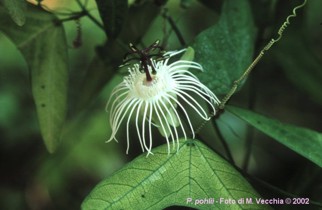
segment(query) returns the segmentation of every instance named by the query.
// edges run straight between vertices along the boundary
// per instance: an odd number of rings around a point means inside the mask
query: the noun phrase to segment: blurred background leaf
[[[289,80],[293,83],[302,91],[309,96],[311,100],[315,101],[320,104],[322,104],[322,96],[321,92],[322,86],[321,80],[322,82],[322,62],[314,53],[305,40],[304,35],[300,32],[296,32],[294,29],[291,34],[280,44],[279,49],[274,51],[274,56],[279,64],[283,69],[285,73]]]
[[[322,7],[322,2],[318,0],[312,0],[307,2],[307,9],[305,15],[305,24],[306,38],[315,48],[320,49],[322,44],[320,38],[322,34],[322,27],[320,27],[322,23],[321,19],[322,15],[320,11],[321,5]],[[315,52],[317,52],[321,55],[321,50],[317,51]],[[319,57],[322,58],[321,56]]]
[[[123,152],[118,149],[115,143],[106,144],[104,143],[108,138],[108,134],[110,130],[106,122],[106,117],[103,109],[99,109],[95,108],[90,112],[83,113],[82,115],[71,121],[66,126],[64,134],[62,136],[63,142],[63,148],[58,150],[54,157],[45,157],[42,162],[33,181],[33,185],[37,186],[41,186],[42,190],[50,192],[50,196],[45,203],[49,206],[55,206],[56,209],[79,209],[81,200],[86,196],[89,190],[91,190],[93,185],[121,167],[124,163],[124,157],[118,154]],[[31,184],[29,193],[34,206],[39,204],[35,201],[38,196],[32,194],[33,187]],[[66,192],[66,194],[62,199],[61,192]],[[88,183],[84,185],[79,182]]]

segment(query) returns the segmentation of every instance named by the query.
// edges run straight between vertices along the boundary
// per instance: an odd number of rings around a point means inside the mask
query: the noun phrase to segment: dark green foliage
[[[223,5],[222,11],[218,23],[202,32],[196,37],[193,47],[196,52],[196,62],[199,62],[204,68],[206,73],[198,73],[197,75],[201,81],[217,94],[224,94],[228,92],[234,80],[238,79],[252,61],[255,39],[255,28],[253,24],[252,15],[248,1],[241,1],[227,0]]]

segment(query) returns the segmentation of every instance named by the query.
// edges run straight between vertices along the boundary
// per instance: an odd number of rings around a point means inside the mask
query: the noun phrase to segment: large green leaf
[[[22,27],[17,26],[4,14],[4,9],[0,7],[0,29],[15,43],[22,53],[31,71],[31,75],[32,91],[36,106],[41,132],[47,148],[50,153],[55,151],[59,143],[61,131],[65,118],[67,94],[68,68],[67,43],[66,44],[65,33],[62,25],[58,25],[54,16],[34,6],[30,6],[26,15],[28,22]]]
[[[201,64],[206,71],[202,73],[197,73],[197,75],[201,81],[217,94],[226,94],[232,85],[233,81],[239,78],[243,72],[251,62],[252,58],[255,39],[255,35],[254,24],[252,18],[252,13],[248,1],[244,0],[243,1],[227,0],[223,3],[222,13],[218,23],[202,32],[197,36],[193,45],[191,46],[196,50],[195,61]]]
[[[26,20],[26,15],[25,17],[26,9],[26,4],[27,4],[25,0],[1,0],[0,3],[2,2],[5,7],[8,11],[13,21],[19,26],[21,26],[25,24]]]
[[[287,124],[278,121],[273,119],[268,118],[254,112],[240,108],[229,106],[228,105],[227,110],[231,112],[251,125],[279,142],[294,151],[315,163],[322,168],[322,134],[318,132],[305,128]]]
[[[167,145],[163,145],[152,150],[154,154],[147,157],[143,154],[110,177],[98,184],[91,193],[87,196],[82,205],[82,210],[121,209],[162,209],[166,207],[174,205],[187,206],[202,209],[269,209],[269,206],[256,204],[255,198],[259,198],[259,196],[245,179],[227,162],[199,141],[195,140],[189,140],[180,142],[180,149],[178,153],[175,152],[168,155],[167,150]],[[220,198],[234,200],[245,198],[252,198],[253,204],[220,204]],[[213,197],[213,203],[205,204],[196,203],[207,198],[209,203]]]

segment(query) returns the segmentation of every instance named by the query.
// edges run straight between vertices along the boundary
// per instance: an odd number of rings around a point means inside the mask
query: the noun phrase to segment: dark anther
[[[157,40],[147,48],[140,50],[130,42],[129,47],[130,51],[124,56],[123,62],[125,66],[129,61],[136,60],[140,61],[141,66],[140,69],[141,71],[146,73],[146,77],[147,81],[152,81],[152,78],[149,71],[148,67],[150,66],[152,69],[152,74],[156,74],[156,71],[153,66],[151,62],[151,58],[156,58],[154,59],[160,60],[165,59],[163,49],[159,44],[159,40]]]

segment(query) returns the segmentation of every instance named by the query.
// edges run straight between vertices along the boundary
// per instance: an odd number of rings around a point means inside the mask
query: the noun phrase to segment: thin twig
[[[182,46],[186,46],[186,43],[182,35],[175,22],[172,18],[172,17],[167,14],[167,10],[163,10],[165,11],[162,14],[162,15],[169,23],[176,35],[181,45]]]
[[[59,19],[60,22],[64,22],[76,20],[81,18],[82,17],[86,16],[86,12],[85,14],[82,10],[81,12],[75,12],[74,14],[70,14],[70,17],[64,18]]]
[[[91,21],[92,21],[100,28],[104,31],[105,31],[105,29],[103,25],[93,16],[90,14],[86,8],[87,7],[83,5],[80,0],[76,0],[77,3],[82,10]]]

